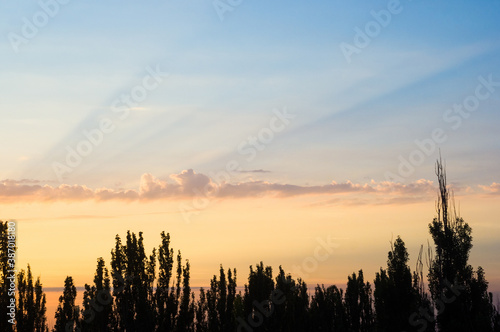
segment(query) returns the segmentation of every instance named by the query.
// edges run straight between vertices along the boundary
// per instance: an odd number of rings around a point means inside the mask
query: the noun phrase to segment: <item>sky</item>
[[[17,220],[19,267],[29,265],[46,287],[61,287],[67,274],[73,276],[78,287],[92,281],[97,258],[102,256],[108,264],[115,235],[143,231],[148,250],[160,244],[160,231],[170,232],[174,248],[191,261],[193,286],[206,286],[220,265],[237,268],[239,287],[246,281],[249,266],[261,261],[277,270],[279,265],[308,283],[345,284],[348,274],[363,268],[367,279],[373,279],[378,268],[385,266],[391,240],[400,234],[409,249],[412,270],[421,245],[429,242],[428,225],[435,216],[436,187],[435,164],[441,150],[459,213],[473,228],[472,266],[484,266],[491,290],[500,292],[500,206],[500,181],[498,167],[500,160],[500,37],[500,1],[319,1],[315,2],[242,0],[105,1],[46,0],[35,1],[3,1],[0,5],[0,156],[0,220]]]

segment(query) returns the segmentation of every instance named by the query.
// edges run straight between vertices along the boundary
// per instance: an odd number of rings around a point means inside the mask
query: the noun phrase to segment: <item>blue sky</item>
[[[227,161],[238,156],[235,147],[249,135],[256,134],[271,117],[273,108],[285,108],[298,117],[246,168],[271,170],[266,178],[300,184],[350,180],[360,182],[372,179],[384,180],[384,172],[397,170],[399,155],[409,154],[415,147],[413,140],[427,138],[435,127],[443,127],[442,113],[454,103],[460,102],[475,89],[478,75],[499,77],[499,1],[468,2],[401,1],[400,10],[372,41],[347,63],[339,46],[343,42],[353,44],[356,26],[363,29],[373,18],[369,12],[387,9],[389,2],[335,1],[317,3],[245,1],[224,14],[221,22],[211,1],[151,1],[139,4],[132,1],[70,1],[25,45],[20,45],[18,54],[13,51],[8,38],[10,31],[20,34],[24,16],[29,19],[42,8],[36,3],[2,3],[1,48],[2,136],[10,142],[2,146],[2,154],[9,156],[0,168],[4,178],[33,178],[41,180],[56,180],[50,164],[64,156],[66,146],[82,139],[82,129],[90,130],[109,109],[111,102],[141,81],[147,66],[159,65],[171,74],[159,88],[151,92],[131,118],[120,125],[67,179],[71,183],[85,183],[96,186],[119,182],[133,185],[145,171],[164,176],[190,168],[203,172],[220,170]],[[496,165],[498,161],[498,93],[494,93],[457,131],[450,132],[450,139],[440,146],[449,164],[454,165],[456,178],[487,184],[495,180],[496,169],[482,163],[486,158]],[[430,178],[436,153],[420,167],[410,179]],[[469,166],[462,165],[464,158],[469,160]]]

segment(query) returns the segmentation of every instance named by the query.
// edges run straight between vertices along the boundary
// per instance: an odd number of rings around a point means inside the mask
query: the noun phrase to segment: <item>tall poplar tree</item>
[[[382,270],[376,274],[374,296],[374,301],[377,320],[377,330],[382,331],[393,332],[408,331],[412,330],[409,320],[410,315],[418,310],[418,294],[413,285],[411,272],[408,265],[409,257],[405,244],[402,239],[398,236],[394,243],[391,243],[391,250],[388,254],[387,270]]]
[[[343,299],[344,297],[343,290],[334,285],[327,288],[317,285],[314,295],[313,295],[310,307],[310,331],[346,332],[348,332],[348,327],[347,314]]]
[[[83,297],[82,326],[82,331],[97,331],[95,332],[109,331],[114,324],[115,326],[112,309],[113,300],[111,292],[109,273],[102,258],[98,258],[96,271],[94,277],[94,284],[91,286],[85,283],[85,289]]]
[[[437,216],[429,226],[430,233],[434,241],[435,249],[435,257],[430,267],[428,277],[430,291],[437,310],[437,324],[441,332],[481,331],[487,332],[492,330],[492,324],[493,306],[487,290],[488,285],[481,266],[475,272],[468,262],[470,251],[472,247],[472,228],[455,211],[453,207],[453,200],[448,189],[445,169],[441,160],[436,162],[436,173],[439,185],[439,193],[437,205]]]
[[[354,272],[348,279],[344,300],[346,310],[349,329],[347,330],[354,332],[369,332],[374,330],[374,319],[372,305],[373,303],[371,286],[369,282],[364,281],[363,271],[359,270],[357,277]]]
[[[55,314],[55,325],[52,332],[62,332],[73,331],[80,328],[79,313],[79,307],[75,306],[75,302],[77,294],[77,291],[71,276],[65,278],[63,294],[59,298],[59,304],[57,310]]]

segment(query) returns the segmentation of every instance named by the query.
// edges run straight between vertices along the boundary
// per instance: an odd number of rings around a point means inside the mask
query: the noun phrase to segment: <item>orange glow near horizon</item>
[[[93,202],[73,203],[36,203],[28,205],[5,206],[3,214],[18,216],[18,268],[24,268],[29,263],[35,276],[40,276],[44,287],[62,287],[66,275],[72,275],[78,287],[92,282],[97,258],[102,256],[108,265],[116,234],[125,239],[127,229],[136,233],[143,231],[147,253],[159,245],[161,230],[170,233],[174,251],[181,250],[183,260],[189,259],[191,266],[191,285],[206,286],[221,264],[226,268],[237,268],[239,286],[246,282],[249,267],[261,261],[277,270],[280,265],[295,278],[302,277],[311,288],[318,283],[332,284],[344,281],[350,273],[363,269],[367,280],[371,280],[380,267],[385,267],[391,240],[400,235],[405,242],[410,254],[410,266],[413,270],[420,246],[431,240],[428,231],[428,224],[435,214],[433,201],[403,205],[325,206],[311,206],[319,197],[308,196],[284,199],[229,199],[212,202],[210,206],[186,222],[179,211],[179,201],[123,204],[117,202],[97,203]],[[500,211],[493,198],[468,196],[462,204],[462,215],[473,229],[473,245],[470,264],[484,266],[493,291],[500,291],[500,280],[492,276],[500,275],[500,266],[491,247],[500,234],[500,226],[494,222]],[[325,260],[312,263],[308,257],[313,257],[319,240],[328,241],[328,237],[335,247]]]

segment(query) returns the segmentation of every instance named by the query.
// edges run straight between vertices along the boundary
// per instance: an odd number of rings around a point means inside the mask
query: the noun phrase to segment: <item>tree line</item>
[[[472,245],[471,227],[455,213],[446,182],[446,173],[440,160],[436,166],[439,188],[437,215],[429,225],[429,231],[434,243],[425,253],[422,245],[414,271],[408,266],[409,256],[404,241],[399,237],[393,242],[387,256],[387,266],[376,273],[373,284],[366,280],[362,269],[348,276],[345,290],[336,286],[316,285],[310,293],[302,278],[295,279],[280,266],[274,275],[272,267],[260,263],[250,267],[243,291],[237,291],[237,270],[220,268],[207,289],[201,288],[196,299],[190,284],[190,263],[171,247],[169,234],[162,231],[160,244],[148,256],[144,247],[143,232],[137,234],[128,231],[124,240],[117,234],[108,269],[103,258],[98,258],[93,283],[85,286],[82,305],[76,303],[77,292],[72,276],[66,277],[55,316],[54,332],[79,331],[182,331],[190,332],[278,331],[330,331],[335,332],[422,331],[500,331],[500,306],[495,304],[482,268],[475,269],[467,262]],[[34,281],[30,267],[17,273],[16,324],[8,323],[9,307],[7,249],[7,221],[0,224],[0,315],[0,331],[48,331],[46,315],[46,298],[39,278]],[[428,268],[424,272],[424,259]]]

